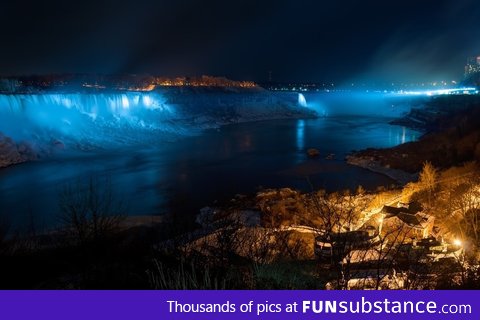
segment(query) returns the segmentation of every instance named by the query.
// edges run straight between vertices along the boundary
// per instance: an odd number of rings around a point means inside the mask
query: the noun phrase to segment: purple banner
[[[52,320],[139,319],[225,320],[234,319],[336,319],[410,319],[480,319],[480,291],[0,291],[0,317],[7,319],[47,319]]]

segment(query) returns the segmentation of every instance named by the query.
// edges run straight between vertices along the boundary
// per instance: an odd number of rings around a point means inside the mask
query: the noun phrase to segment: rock
[[[318,157],[320,154],[319,150],[314,148],[311,148],[307,150],[307,155],[312,158]]]
[[[17,145],[11,138],[6,136],[2,133],[0,133],[0,168],[10,166],[10,165],[22,163],[36,158],[35,153],[29,145],[24,143]]]

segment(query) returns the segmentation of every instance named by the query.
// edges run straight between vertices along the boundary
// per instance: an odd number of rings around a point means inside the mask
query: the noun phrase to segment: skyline
[[[352,0],[333,2],[304,1],[300,3],[268,1],[198,2],[141,1],[101,2],[88,1],[68,3],[54,0],[47,3],[6,1],[0,16],[3,43],[0,55],[0,75],[19,75],[59,73],[150,74],[169,76],[196,76],[204,74],[260,82],[268,81],[270,73],[272,80],[277,82],[294,81],[316,82],[331,81],[341,84],[370,81],[399,82],[420,82],[461,79],[467,58],[480,53],[480,44],[474,41],[480,34],[476,24],[480,17],[480,6],[472,0],[454,1],[436,1],[384,3],[378,0],[360,4]]]

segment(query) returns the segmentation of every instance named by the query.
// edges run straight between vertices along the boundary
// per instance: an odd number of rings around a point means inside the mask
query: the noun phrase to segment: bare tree
[[[97,240],[104,237],[117,228],[125,216],[125,209],[121,200],[115,197],[111,183],[108,179],[101,181],[97,178],[90,178],[85,184],[80,181],[73,185],[68,185],[64,187],[60,194],[60,203],[61,214],[60,219],[66,231],[70,233],[80,244],[91,240]]]
[[[349,255],[354,247],[356,247],[364,234],[362,231],[358,231],[358,225],[363,211],[367,205],[357,201],[357,197],[347,192],[328,193],[323,190],[311,193],[309,197],[309,205],[315,217],[315,222],[314,227],[318,230],[315,240],[315,245],[317,246],[321,256],[325,253],[329,258],[330,269],[334,277],[336,278],[337,288],[344,288],[350,277],[350,262]]]

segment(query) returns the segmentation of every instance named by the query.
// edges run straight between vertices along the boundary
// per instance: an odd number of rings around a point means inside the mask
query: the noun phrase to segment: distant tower
[[[272,71],[270,71],[272,70],[268,71],[268,82],[270,82],[271,84],[272,80]]]

